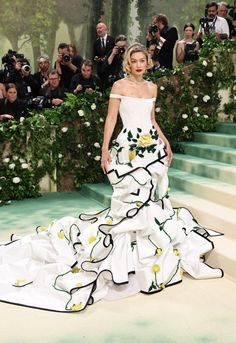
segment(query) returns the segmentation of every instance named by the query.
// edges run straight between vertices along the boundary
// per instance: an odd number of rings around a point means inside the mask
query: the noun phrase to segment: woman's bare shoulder
[[[147,81],[147,84],[149,89],[152,94],[153,97],[156,97],[157,93],[157,85],[151,81]]]
[[[112,87],[111,92],[112,93],[123,95],[124,91],[124,87],[126,86],[126,80],[124,79],[119,79],[121,80],[117,80],[116,83],[115,81]]]

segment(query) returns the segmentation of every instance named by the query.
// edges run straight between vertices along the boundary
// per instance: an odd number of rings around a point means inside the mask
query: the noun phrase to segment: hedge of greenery
[[[70,187],[77,189],[84,183],[93,183],[103,181],[103,175],[100,168],[101,147],[108,100],[108,93],[104,94],[94,92],[77,95],[67,94],[67,99],[61,106],[32,112],[30,117],[26,119],[22,118],[19,122],[13,121],[5,121],[0,123],[0,146],[2,153],[0,160],[0,205],[10,203],[11,200],[40,196],[39,182],[47,174],[56,182],[59,190],[65,190],[65,184],[69,183]],[[236,53],[235,42],[225,41],[220,42],[212,37],[204,41],[199,60],[193,64],[185,66],[179,65],[173,71],[163,70],[146,76],[157,83],[159,91],[156,106],[157,120],[170,141],[174,150],[178,150],[178,142],[182,141],[191,140],[195,131],[214,131],[220,104],[219,89],[231,87],[231,99],[229,105],[229,111],[234,111],[236,100],[236,87],[232,55]]]

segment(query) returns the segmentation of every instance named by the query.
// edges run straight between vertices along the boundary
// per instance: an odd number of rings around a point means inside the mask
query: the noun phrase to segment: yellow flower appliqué
[[[157,248],[156,250],[156,254],[157,256],[161,256],[162,252],[162,249],[161,248]]]
[[[47,230],[47,227],[43,226],[40,226],[39,228],[40,232],[41,230],[42,232]]]
[[[174,253],[177,257],[178,256],[180,255],[180,251],[178,249],[174,249]]]
[[[145,148],[146,147],[150,146],[153,142],[153,141],[150,134],[143,134],[145,135],[141,135],[138,140],[138,145]]]
[[[136,152],[135,151],[131,151],[130,149],[129,154],[129,160],[132,161],[135,157],[136,156]]]
[[[88,239],[88,243],[90,244],[94,242],[95,240],[96,242],[96,237],[94,236],[90,236]]]
[[[17,279],[15,283],[16,286],[21,286],[26,284],[27,282],[27,280],[25,279]]]
[[[160,272],[160,266],[156,264],[154,264],[151,269],[151,270],[153,273],[157,273]]]
[[[113,223],[113,219],[112,218],[108,218],[106,221],[107,226],[108,225],[112,225]]]
[[[63,230],[61,230],[61,231],[57,233],[58,238],[60,239],[64,239],[65,236]]]
[[[79,273],[80,272],[80,268],[76,267],[73,267],[71,270],[72,273]]]
[[[184,273],[185,272],[183,268],[180,267],[179,272],[181,277],[181,279]]]
[[[82,307],[82,303],[78,303],[80,304],[73,304],[71,308],[72,311],[77,311],[81,310],[83,306]]]
[[[160,286],[161,289],[164,289],[165,288],[165,284],[163,283],[161,283]]]
[[[139,207],[140,207],[144,204],[141,202],[136,202],[136,206]]]

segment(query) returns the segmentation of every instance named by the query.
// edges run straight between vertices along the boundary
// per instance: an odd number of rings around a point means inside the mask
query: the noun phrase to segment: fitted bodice
[[[122,121],[124,127],[132,129],[133,128],[142,128],[143,130],[148,129],[152,127],[151,116],[153,105],[155,98],[139,98],[135,97],[123,96],[115,94],[111,94],[110,97],[112,98],[116,98],[120,99],[120,104],[119,111]]]

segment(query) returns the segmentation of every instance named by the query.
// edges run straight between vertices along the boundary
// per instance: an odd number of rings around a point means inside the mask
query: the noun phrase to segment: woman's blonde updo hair
[[[153,65],[150,55],[148,53],[147,49],[142,44],[138,43],[132,43],[127,49],[124,56],[123,65],[123,70],[128,74],[130,74],[131,70],[130,65],[131,67],[131,58],[134,53],[141,52],[145,55],[147,62],[147,69],[151,68]]]

